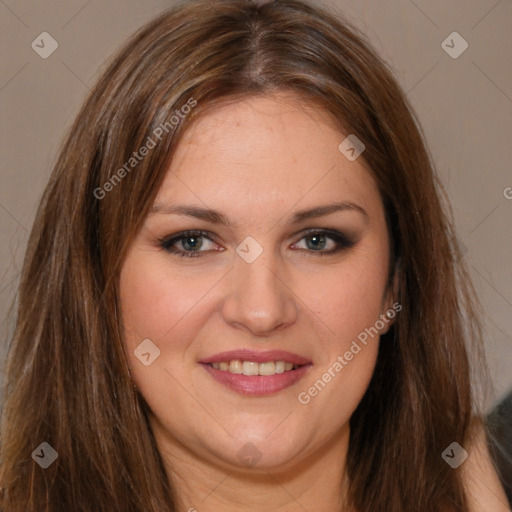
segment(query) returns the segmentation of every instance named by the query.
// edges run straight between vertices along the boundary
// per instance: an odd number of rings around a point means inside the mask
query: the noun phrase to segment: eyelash
[[[326,236],[337,242],[337,247],[328,251],[316,251],[305,249],[301,249],[320,257],[332,255],[346,249],[350,248],[355,245],[355,241],[340,232],[326,229],[316,229],[312,228],[303,232],[299,241],[309,236]],[[171,254],[187,258],[192,258],[201,257],[201,252],[205,253],[210,251],[189,251],[177,250],[171,246],[187,238],[194,237],[203,237],[214,242],[210,237],[210,233],[203,231],[185,231],[175,235],[158,239],[159,246]]]

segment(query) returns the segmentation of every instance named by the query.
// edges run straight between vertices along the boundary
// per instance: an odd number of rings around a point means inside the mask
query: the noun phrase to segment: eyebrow
[[[154,204],[149,214],[171,214],[188,216],[211,222],[215,224],[220,224],[233,229],[237,228],[237,224],[229,219],[224,215],[216,210],[189,205],[168,205]],[[341,201],[317,206],[313,208],[296,211],[287,224],[297,224],[311,219],[325,216],[340,211],[353,211],[358,212],[364,216],[367,222],[369,216],[366,210],[357,204],[349,201]]]

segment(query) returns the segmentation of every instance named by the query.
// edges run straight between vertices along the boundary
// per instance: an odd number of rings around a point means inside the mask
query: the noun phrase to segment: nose
[[[223,306],[223,318],[231,326],[248,331],[255,336],[269,336],[272,332],[286,328],[296,322],[298,311],[297,299],[288,285],[286,272],[267,257],[264,251],[254,262],[248,263],[241,258],[235,263],[235,267],[230,274],[227,294]]]

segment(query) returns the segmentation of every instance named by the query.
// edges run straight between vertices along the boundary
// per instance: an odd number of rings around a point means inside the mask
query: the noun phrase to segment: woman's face
[[[121,302],[126,348],[135,384],[151,409],[150,421],[161,449],[172,455],[178,446],[197,459],[232,467],[285,468],[314,455],[341,439],[347,439],[349,419],[367,388],[376,362],[379,338],[375,328],[384,333],[392,323],[382,315],[392,307],[392,297],[386,295],[389,245],[383,207],[375,182],[358,158],[351,162],[338,147],[345,137],[332,127],[312,106],[309,110],[288,95],[279,93],[224,106],[200,118],[185,134],[151,211],[130,249],[121,273]],[[183,236],[184,231],[202,231]]]

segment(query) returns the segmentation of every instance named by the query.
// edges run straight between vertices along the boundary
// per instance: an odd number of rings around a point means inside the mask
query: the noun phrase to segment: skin
[[[349,419],[367,388],[376,362],[379,337],[375,337],[305,405],[298,402],[298,394],[307,390],[347,351],[360,332],[376,323],[395,301],[386,289],[389,242],[382,201],[372,176],[363,166],[362,156],[351,163],[337,148],[344,137],[316,108],[304,106],[297,97],[282,92],[225,105],[201,117],[184,135],[155,203],[161,211],[150,213],[130,249],[121,272],[121,300],[126,349],[134,382],[151,409],[150,422],[169,477],[178,492],[180,510],[217,511],[345,511],[342,486],[349,435]],[[243,396],[215,381],[197,361],[220,352],[244,348],[260,351],[282,349],[307,357],[314,364],[301,381],[273,395],[260,397]],[[185,230],[209,231],[212,241],[202,238],[201,257],[185,258],[165,251],[158,240]],[[340,211],[294,225],[286,223],[296,211],[343,200],[357,204],[367,212],[366,216],[356,210]],[[307,228],[332,229],[353,236],[355,244],[332,255],[318,256],[337,245],[330,237],[317,249],[303,233]],[[192,217],[166,213],[165,207],[178,204],[214,208],[238,225],[229,227]],[[136,347],[148,337],[160,350],[160,356],[147,367],[133,354]],[[264,250],[253,263],[246,263],[235,250],[250,235]],[[249,468],[236,455],[248,443],[254,444],[262,459]],[[186,240],[173,244],[176,249],[186,252]],[[388,321],[381,334],[393,323]]]

